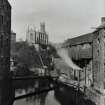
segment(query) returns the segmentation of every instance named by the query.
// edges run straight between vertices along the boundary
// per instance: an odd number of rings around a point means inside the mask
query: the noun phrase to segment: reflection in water
[[[74,88],[65,86],[60,86],[60,87],[54,90],[55,91],[50,91],[47,93],[48,92],[44,93],[43,93],[39,95],[37,95],[23,99],[15,101],[13,105],[95,105],[94,103],[89,100],[85,98],[84,99],[84,94],[82,92],[78,91],[77,92]],[[25,94],[31,92],[32,92],[36,89],[30,88],[26,91],[27,90],[23,90],[19,91],[21,90],[16,90],[17,95]]]
[[[15,88],[15,97],[21,96],[24,95],[31,93],[37,92],[41,90],[48,89],[49,87],[49,79],[39,79],[37,80],[30,80],[26,81],[22,80],[19,80],[13,83],[13,85]],[[46,102],[46,97],[48,96],[49,98],[48,92],[44,92],[46,93],[43,93],[39,95],[32,96],[27,98],[15,101],[13,105],[47,105],[45,104]]]
[[[13,105],[60,105],[54,97],[54,91],[51,91],[47,93],[43,93],[39,95],[37,95],[23,99],[15,101]],[[23,90],[17,90],[16,92],[16,96],[22,95],[28,93],[26,91],[22,89]],[[30,90],[30,89],[29,88],[29,90]],[[32,89],[31,90],[32,92]]]
[[[27,104],[25,105],[45,105],[46,95],[48,94],[44,93],[40,95],[31,96],[33,97],[26,98],[26,102]]]
[[[60,105],[60,103],[56,100],[54,95],[54,91],[50,91],[47,96],[46,98],[46,102],[45,105]]]

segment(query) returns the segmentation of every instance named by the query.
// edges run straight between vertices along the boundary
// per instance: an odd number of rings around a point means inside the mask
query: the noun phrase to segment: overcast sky
[[[60,42],[68,38],[74,37],[77,36],[93,31],[94,30],[90,27],[95,27],[99,25],[100,25],[101,17],[104,16],[105,16],[104,0],[9,0],[12,6],[12,28],[15,33],[16,31],[17,37],[17,39],[21,38],[25,39],[26,34],[26,30],[29,24],[31,27],[33,26],[39,29],[39,24],[44,21],[46,24],[46,30],[49,34],[50,41],[56,42]]]

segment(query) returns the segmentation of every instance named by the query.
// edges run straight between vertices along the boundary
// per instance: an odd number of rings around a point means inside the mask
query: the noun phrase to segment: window
[[[35,33],[35,44],[36,42],[36,31]]]
[[[31,42],[33,39],[33,35],[34,34],[30,33],[30,38]]]
[[[98,37],[97,43],[98,41],[98,45],[100,43],[100,39]]]
[[[97,51],[97,55],[99,56],[99,48]]]
[[[1,22],[3,25],[3,16],[1,16]]]
[[[4,16],[0,15],[0,25],[4,24],[3,23],[3,17]]]
[[[41,42],[42,40],[42,32],[41,34]]]
[[[104,79],[105,77],[105,62],[104,64]],[[105,89],[105,88],[104,87],[104,89]]]
[[[105,88],[105,81],[104,83],[104,90]]]
[[[39,31],[39,35],[38,38],[39,36],[38,43],[40,43],[40,41],[41,35]]]

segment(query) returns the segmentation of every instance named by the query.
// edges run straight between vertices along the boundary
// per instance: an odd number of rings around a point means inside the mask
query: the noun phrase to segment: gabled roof
[[[93,40],[93,33],[89,33],[87,34],[73,38],[67,40],[64,44],[64,46],[69,45],[69,46],[78,45],[86,43],[91,43]]]
[[[95,31],[97,31],[101,29],[105,28],[105,23],[101,24],[101,25],[97,27]]]

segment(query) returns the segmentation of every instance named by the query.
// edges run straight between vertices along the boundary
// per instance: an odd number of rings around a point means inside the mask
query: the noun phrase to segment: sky
[[[28,27],[28,26],[33,27],[39,30],[40,22],[45,22],[46,26],[46,30],[49,35],[49,40],[55,43],[58,42],[62,42],[67,39],[70,38],[82,35],[94,31],[94,28],[92,27],[96,27],[101,24],[101,17],[104,16],[105,16],[105,4],[104,0],[9,0],[12,6],[12,29],[17,35],[17,40],[19,40],[21,38],[25,40],[26,38],[26,31]]]

